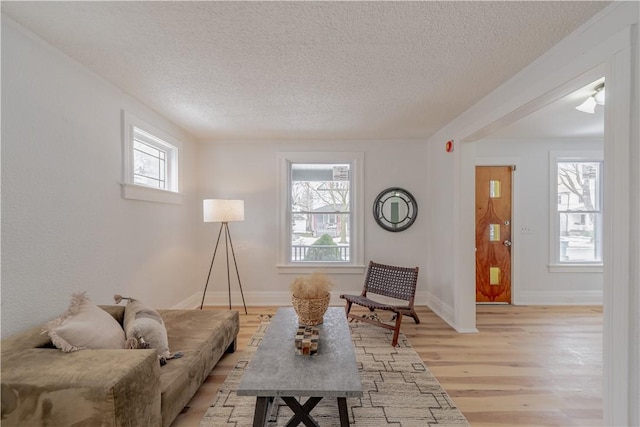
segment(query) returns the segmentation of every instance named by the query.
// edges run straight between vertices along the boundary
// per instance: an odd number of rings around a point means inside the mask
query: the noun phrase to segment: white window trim
[[[183,196],[180,192],[181,174],[181,162],[182,142],[174,137],[143,120],[123,110],[122,119],[123,159],[123,168],[122,197],[128,199],[175,204],[183,204]],[[136,184],[133,175],[133,149],[134,127],[139,129],[169,144],[173,151],[169,159],[167,159],[169,172],[167,178],[171,190],[159,189]]]
[[[559,231],[557,208],[558,193],[557,176],[558,171],[557,166],[558,161],[575,161],[579,162],[592,161],[604,161],[604,154],[603,150],[586,150],[582,151],[549,151],[549,170],[550,174],[549,185],[550,203],[549,210],[550,214],[549,227],[549,260],[548,271],[554,273],[590,273],[603,272],[603,263],[560,263],[557,244]],[[600,188],[602,192],[604,186],[601,182]],[[603,173],[600,178],[603,179],[604,175]]]
[[[278,228],[278,261],[277,268],[279,273],[303,274],[318,270],[328,273],[345,273],[361,274],[365,271],[364,256],[364,153],[360,152],[284,152],[278,154],[279,171],[278,176]],[[290,163],[350,163],[352,170],[352,184],[351,188],[352,202],[351,210],[355,225],[352,229],[351,261],[347,263],[309,263],[291,262],[288,257],[290,245],[290,225],[289,203]]]

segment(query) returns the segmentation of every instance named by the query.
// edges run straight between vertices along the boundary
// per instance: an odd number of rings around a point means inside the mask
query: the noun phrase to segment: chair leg
[[[410,314],[411,316],[414,320],[416,324],[420,324],[420,320],[415,310],[412,309]]]
[[[346,301],[345,311],[346,313],[347,318],[349,315],[352,304],[352,302],[348,301]]]
[[[394,347],[398,345],[398,340],[403,314],[398,312],[397,314],[396,312],[396,320],[394,332],[392,342],[392,346]]]

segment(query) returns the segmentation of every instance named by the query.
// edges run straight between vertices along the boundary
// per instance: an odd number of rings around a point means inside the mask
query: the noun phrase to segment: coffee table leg
[[[273,401],[274,397],[257,397],[256,401],[256,405],[254,415],[253,427],[264,427],[267,425],[269,410]]]
[[[345,397],[338,397],[337,400],[339,412],[340,419],[340,423],[341,427],[346,427],[350,426],[348,411],[347,405]]]
[[[280,397],[294,413],[294,414],[286,425],[286,427],[298,426],[301,423],[308,427],[319,427],[319,425],[310,415],[311,410],[322,400],[322,397],[309,397],[307,401],[302,405],[293,397]]]

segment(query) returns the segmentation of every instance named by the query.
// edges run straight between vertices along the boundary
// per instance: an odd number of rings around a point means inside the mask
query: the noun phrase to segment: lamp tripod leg
[[[248,314],[246,305],[244,297],[243,291],[238,268],[234,250],[232,242],[230,233],[228,227],[227,227],[226,231],[229,241],[231,248],[234,263],[237,277],[241,294],[244,308],[245,314]],[[228,275],[229,273],[229,268],[228,270]],[[228,254],[227,252],[227,256],[228,258]]]
[[[205,286],[201,303],[200,310],[202,310],[210,277],[212,270],[220,239],[222,231],[223,226],[221,223],[221,225],[217,239],[211,263],[210,268]]]
[[[229,258],[228,253],[229,255],[229,234],[228,223],[224,223],[225,229],[225,241],[226,263],[227,271],[228,293],[228,299],[229,309],[230,311],[232,307],[231,302],[231,290],[230,277]]]

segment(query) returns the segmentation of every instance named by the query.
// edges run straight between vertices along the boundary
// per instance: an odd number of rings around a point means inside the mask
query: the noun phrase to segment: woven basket
[[[299,324],[304,325],[317,325],[323,323],[323,317],[328,307],[330,299],[330,295],[328,292],[325,297],[314,299],[302,299],[292,295],[292,300],[293,306],[298,316]]]

